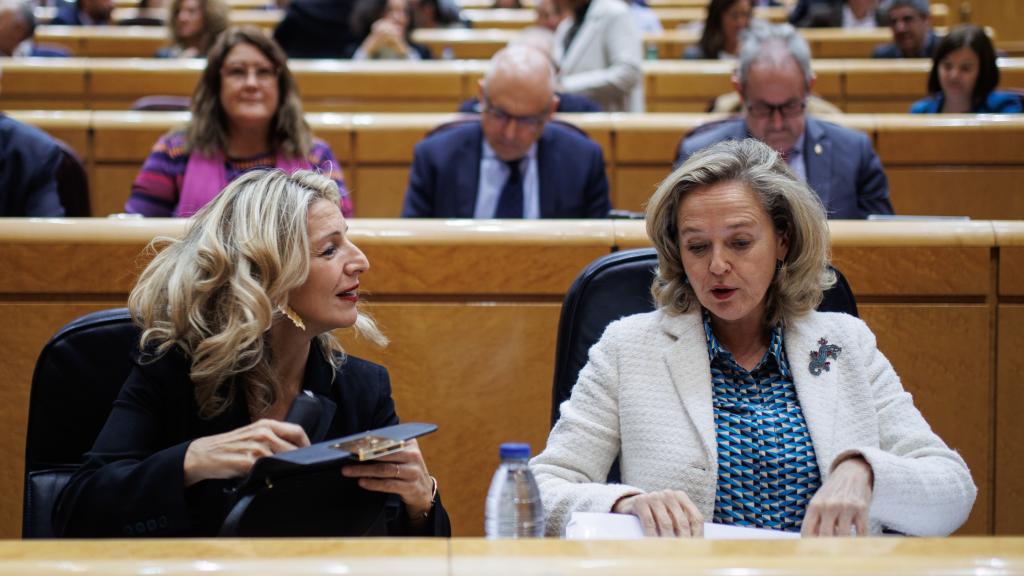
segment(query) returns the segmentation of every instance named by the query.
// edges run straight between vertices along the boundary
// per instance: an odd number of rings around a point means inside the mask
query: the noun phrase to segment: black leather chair
[[[57,188],[58,195],[65,212],[65,217],[87,217],[91,216],[88,176],[83,162],[73,148],[62,140],[54,138],[55,142],[61,150],[62,157],[56,172]]]
[[[560,415],[560,404],[569,397],[580,371],[586,362],[589,350],[599,339],[607,325],[621,317],[653,310],[654,305],[650,290],[657,262],[656,252],[652,247],[617,252],[598,258],[581,272],[570,288],[564,300],[558,329],[555,370],[552,397],[551,426],[556,423]],[[837,284],[826,292],[818,311],[844,312],[857,316],[856,302],[847,280],[837,269]]]
[[[132,351],[136,349],[140,334],[125,307],[87,314],[62,327],[43,348],[37,361],[31,387],[25,459],[22,538],[57,538],[52,519],[52,512],[60,493],[93,445],[108,417],[122,386],[133,368]],[[282,516],[280,500],[259,497],[259,491],[238,494],[239,498],[221,529],[221,536],[260,535],[279,535],[273,520]],[[376,518],[380,505],[377,501],[363,498],[362,506],[353,506],[352,515],[367,518],[367,526]],[[279,493],[289,486],[302,486],[299,479],[291,484],[283,481]]]
[[[44,347],[36,363],[30,396],[25,463],[24,500],[22,538],[55,538],[51,517],[53,507],[59,494],[103,427],[122,385],[132,368],[130,353],[139,338],[139,330],[131,321],[127,309],[121,308],[92,313],[77,319],[61,328]]]

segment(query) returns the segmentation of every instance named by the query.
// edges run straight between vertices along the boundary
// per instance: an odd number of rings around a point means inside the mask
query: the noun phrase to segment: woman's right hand
[[[626,514],[633,514],[639,518],[645,537],[699,537],[703,535],[703,517],[698,509],[684,492],[675,490],[660,491],[623,497],[614,504],[612,512]]]
[[[307,446],[311,443],[300,425],[268,419],[261,419],[246,426],[221,434],[197,438],[189,445],[184,458],[184,481],[186,487],[207,479],[224,479],[245,476],[259,458]]]

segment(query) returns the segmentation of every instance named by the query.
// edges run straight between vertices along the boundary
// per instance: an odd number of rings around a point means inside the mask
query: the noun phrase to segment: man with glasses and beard
[[[599,146],[573,127],[548,123],[560,100],[555,94],[555,71],[549,58],[534,48],[517,44],[496,53],[480,86],[481,118],[449,126],[430,135],[416,146],[402,213],[402,217],[425,218],[602,218],[607,216],[610,206],[603,154]]]
[[[695,152],[719,141],[752,137],[761,140],[783,156],[797,177],[806,182],[820,197],[830,219],[863,219],[873,214],[892,215],[887,180],[882,165],[866,134],[807,116],[806,103],[816,80],[810,65],[810,52],[807,44],[789,24],[776,26],[760,26],[752,28],[741,48],[739,64],[732,82],[743,103],[744,117],[700,127],[681,143],[675,165],[680,165]]]

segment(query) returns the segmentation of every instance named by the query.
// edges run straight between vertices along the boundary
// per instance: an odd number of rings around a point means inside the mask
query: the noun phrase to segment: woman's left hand
[[[346,477],[357,478],[359,486],[367,490],[395,494],[401,497],[406,506],[408,517],[415,519],[424,518],[432,506],[433,481],[429,474],[422,455],[415,440],[411,440],[402,451],[375,459],[371,462],[346,466],[342,467],[342,475]]]
[[[851,536],[851,528],[855,528],[857,535],[864,536],[869,534],[868,522],[869,510],[872,498],[873,474],[870,464],[861,456],[853,456],[841,462],[834,470],[828,479],[815,495],[808,506],[802,525],[801,534],[805,537]]]

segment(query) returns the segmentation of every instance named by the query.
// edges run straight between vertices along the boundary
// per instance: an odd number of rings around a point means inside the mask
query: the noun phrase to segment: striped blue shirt
[[[717,523],[759,527],[789,531],[799,531],[808,504],[821,485],[816,456],[796,392],[783,344],[783,332],[780,324],[772,328],[768,350],[755,368],[749,372],[736,363],[731,353],[718,342],[712,331],[709,314],[704,310],[704,324],[710,358],[713,392],[713,406],[717,440],[718,480],[713,520]]]

